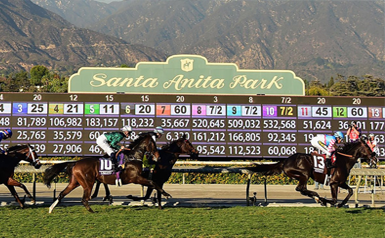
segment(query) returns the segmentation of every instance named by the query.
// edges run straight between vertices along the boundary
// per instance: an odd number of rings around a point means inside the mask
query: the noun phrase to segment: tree
[[[30,71],[31,77],[30,79],[31,85],[35,86],[39,86],[43,84],[41,82],[43,77],[49,74],[49,70],[44,66],[40,65],[35,65],[37,66],[32,67]]]

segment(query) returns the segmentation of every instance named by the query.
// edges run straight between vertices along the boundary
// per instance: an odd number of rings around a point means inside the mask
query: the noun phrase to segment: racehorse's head
[[[142,152],[143,154],[146,152],[147,152],[154,156],[154,161],[157,161],[160,157],[159,152],[156,145],[155,141],[153,139],[151,134],[147,133],[141,133],[143,134],[139,134],[138,138],[137,138],[131,143],[130,143],[129,147],[132,152],[135,153],[138,151]],[[142,155],[141,158],[143,157]]]
[[[343,149],[342,153],[345,153],[352,156],[352,157],[356,159],[361,158],[367,159],[369,161],[373,158],[374,158],[376,154],[371,149],[364,140],[360,139],[358,142],[346,143]]]
[[[14,154],[14,156],[26,161],[33,165],[36,169],[39,169],[41,166],[41,164],[37,154],[33,148],[30,144],[25,144],[27,145],[18,145],[8,148],[7,153],[11,155]]]
[[[186,134],[185,134],[180,138],[176,141],[176,142],[178,146],[181,149],[181,153],[185,153],[189,155],[190,155],[190,157],[194,159],[198,157],[199,153],[199,151],[195,149],[191,142],[186,138]]]

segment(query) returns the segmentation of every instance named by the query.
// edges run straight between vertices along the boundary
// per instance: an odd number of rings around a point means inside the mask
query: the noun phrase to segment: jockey
[[[164,133],[164,129],[161,127],[159,126],[155,128],[152,134],[152,137],[155,142],[156,142],[158,138],[161,138]]]
[[[154,167],[155,169],[155,163],[157,162],[152,155],[146,154],[144,158],[143,159],[143,166],[145,169],[143,170],[148,170],[149,168],[152,174]],[[161,138],[164,133],[164,129],[160,126],[157,126],[152,132],[148,132],[144,134],[150,134],[156,145],[156,142],[158,138]],[[161,148],[157,147],[158,150],[161,150],[159,149]]]
[[[359,139],[361,135],[361,130],[357,125],[356,121],[352,121],[346,134],[348,137],[350,142],[357,142]]]
[[[98,137],[96,141],[97,145],[101,147],[104,151],[106,153],[109,155],[111,160],[113,164],[113,167],[115,171],[119,171],[120,167],[119,169],[117,163],[116,152],[120,149],[125,147],[123,146],[119,146],[118,143],[125,138],[128,138],[132,132],[132,128],[129,126],[124,126],[121,130],[121,131],[114,132],[104,133]]]
[[[12,137],[12,133],[11,129],[4,129],[6,130],[1,130],[0,133],[0,143],[4,138],[4,140]],[[4,151],[1,147],[0,149],[0,153],[1,151],[4,155],[5,153],[5,149]]]
[[[333,135],[324,135],[320,134],[312,138],[311,143],[311,144],[322,152],[326,154],[326,167],[330,169],[335,161],[335,157],[334,153],[337,147],[336,142],[341,143],[343,139],[343,135],[342,132],[338,131],[332,136]],[[331,157],[333,158],[331,160],[330,156]]]

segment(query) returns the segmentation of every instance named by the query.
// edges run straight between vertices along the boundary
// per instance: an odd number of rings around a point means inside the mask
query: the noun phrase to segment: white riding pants
[[[330,157],[330,154],[326,145],[324,141],[324,135],[317,135],[311,139],[311,145],[318,149],[322,152],[328,156],[326,157]]]
[[[103,151],[109,155],[110,156],[112,156],[110,155],[116,151],[112,148],[111,147],[107,141],[107,139],[105,135],[103,134],[101,135],[97,138],[96,142],[99,147],[103,149]]]

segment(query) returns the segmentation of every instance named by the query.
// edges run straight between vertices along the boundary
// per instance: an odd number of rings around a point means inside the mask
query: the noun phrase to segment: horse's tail
[[[283,170],[284,161],[280,161],[280,162],[273,164],[254,164],[257,166],[253,167],[247,167],[244,169],[250,170],[248,171],[263,173],[264,175],[268,175],[281,174]]]
[[[56,164],[46,169],[45,171],[43,180],[45,185],[49,188],[50,188],[52,180],[62,172],[64,172],[69,175],[73,174],[72,173],[72,168],[75,164],[77,162],[66,162],[62,163]]]

